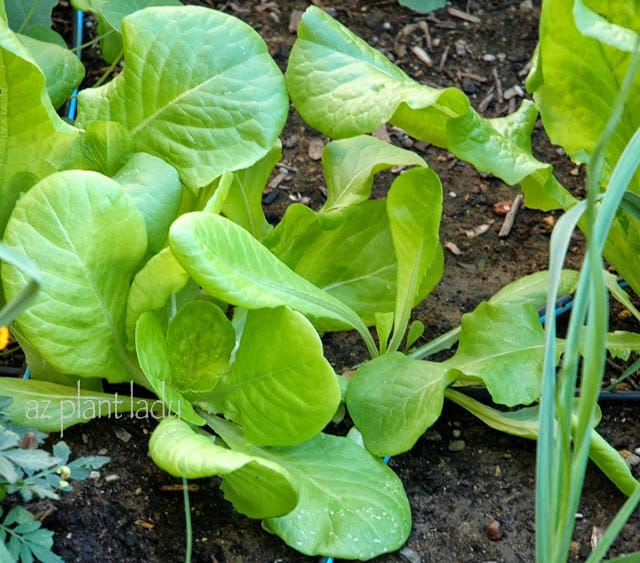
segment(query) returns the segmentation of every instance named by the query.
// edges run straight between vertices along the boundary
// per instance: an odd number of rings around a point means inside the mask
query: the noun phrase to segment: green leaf
[[[422,13],[429,13],[445,6],[446,4],[446,0],[398,0],[400,5],[404,6],[415,11]]]
[[[50,28],[52,22],[51,16],[54,6],[57,4],[57,0],[26,0],[10,1],[5,2],[6,14],[8,18],[9,25],[13,30],[22,32],[32,26],[37,25],[45,25]]]
[[[321,210],[322,213],[329,213],[369,199],[373,183],[374,175],[381,171],[398,166],[410,166],[427,167],[426,162],[415,153],[400,148],[370,136],[362,135],[329,143],[324,149],[322,161],[327,187],[327,199]]]
[[[125,348],[124,331],[125,305],[132,275],[146,249],[146,237],[143,220],[130,198],[116,182],[97,173],[82,171],[68,171],[48,176],[20,199],[11,216],[5,234],[5,244],[28,257],[41,274],[43,287],[31,307],[16,320],[20,331],[43,358],[61,372],[83,377],[106,378],[114,383],[140,379]],[[2,281],[6,296],[10,299],[17,295],[27,281],[25,274],[11,265],[3,264]]]
[[[285,307],[279,307],[274,309],[261,309],[249,311],[235,359],[229,376],[220,382],[216,391],[223,399],[225,416],[243,426],[248,441],[257,445],[293,445],[312,437],[319,432],[330,422],[338,407],[340,400],[340,391],[335,373],[323,354],[322,343],[314,328],[305,317]]]
[[[17,199],[40,179],[58,170],[67,157],[80,131],[67,124],[56,114],[46,90],[46,78],[17,36],[0,20],[0,66],[5,70],[0,77],[0,129],[0,213],[0,232],[4,231],[8,218]]]
[[[508,406],[527,405],[539,399],[541,391],[541,377],[544,352],[544,331],[541,325],[537,311],[532,305],[506,304],[496,305],[486,302],[481,304],[471,313],[463,315],[461,323],[462,328],[458,350],[452,358],[441,364],[452,370],[447,376],[461,382],[468,378],[479,378],[486,386],[494,402]]]
[[[148,418],[157,406],[147,399],[137,398],[132,394],[110,394],[83,389],[79,381],[75,388],[49,382],[3,377],[0,380],[0,388],[13,398],[13,403],[4,410],[14,423],[48,432],[60,432],[73,425],[86,422],[97,417],[120,418],[127,415],[133,418]]]
[[[410,450],[424,433],[439,417],[442,409],[444,397],[446,367],[441,363],[413,360],[398,352],[390,352],[364,364],[359,368],[347,389],[346,402],[351,417],[363,436],[367,449],[373,453],[380,456],[399,454]]]
[[[137,153],[132,155],[114,177],[132,198],[145,222],[147,233],[148,247],[147,254],[155,254],[160,251],[165,244],[170,224],[178,213],[182,196],[182,187],[176,170],[171,166],[159,158],[143,153]]]
[[[183,396],[174,381],[164,331],[155,313],[151,312],[145,312],[140,317],[136,325],[136,352],[141,368],[153,390],[163,403],[179,418],[191,424],[198,425],[203,425],[205,421],[194,410],[190,403]]]
[[[125,127],[118,123],[105,121],[94,121],[87,124],[74,153],[70,167],[96,171],[112,178],[124,166],[128,158],[134,151],[133,141]]]
[[[170,230],[170,246],[177,259],[196,282],[213,296],[229,303],[250,309],[271,308],[285,305],[312,317],[324,318],[339,322],[354,328],[361,334],[371,352],[375,354],[375,344],[363,323],[349,307],[296,274],[280,261],[245,230],[223,217],[208,213],[194,212],[180,216],[173,224]]]
[[[72,0],[72,5],[80,10],[93,12],[99,18],[103,19],[115,30],[120,33],[122,20],[127,16],[145,8],[163,6],[182,6],[182,3],[177,0]]]
[[[630,28],[623,25],[619,25],[602,16],[586,6],[583,0],[575,0],[573,7],[575,22],[577,28],[584,36],[593,38],[618,49],[623,51],[632,52],[637,49],[639,35]],[[635,9],[635,18],[628,18],[632,14],[623,12],[634,10],[632,7],[623,7],[617,6],[618,10],[623,13],[627,18],[623,23],[628,26],[635,19],[636,27],[640,21],[637,8],[637,5]],[[605,6],[609,7],[614,4],[612,2],[594,2],[601,8]]]
[[[547,289],[549,285],[549,271],[545,270],[521,277],[503,287],[499,290],[489,299],[489,303],[496,305],[519,304],[531,304],[536,307],[540,307],[546,304],[547,293]],[[574,270],[563,270],[560,282],[558,293],[561,296],[573,294],[576,290],[579,277],[579,272]]]
[[[172,320],[167,331],[168,358],[171,366],[173,382],[181,392],[186,394],[210,391],[214,388],[221,377],[228,373],[231,353],[235,345],[235,330],[221,309],[212,303],[203,301],[193,301],[183,306]]]
[[[536,161],[523,141],[524,133],[513,133],[518,127],[535,122],[535,109],[525,102],[520,111],[505,119],[489,120],[480,118],[462,91],[452,88],[439,90],[417,83],[377,51],[317,7],[311,6],[304,13],[290,57],[286,75],[287,82],[295,107],[310,125],[329,136],[342,137],[371,132],[387,121],[419,139],[446,148],[459,157],[467,159],[479,169],[489,171],[510,183],[521,183],[527,195],[537,206],[546,209],[571,206],[576,199],[552,177],[550,166]]]
[[[286,514],[295,507],[298,499],[297,487],[288,471],[281,465],[257,455],[249,455],[213,444],[213,436],[195,432],[184,422],[178,419],[163,419],[153,433],[149,443],[150,456],[160,468],[177,477],[184,476],[191,479],[220,475],[225,476],[223,483],[230,483],[225,489],[225,496],[234,506],[236,510],[252,518],[266,518]]]
[[[288,545],[307,555],[328,556],[343,559],[371,559],[379,555],[397,550],[404,544],[411,530],[411,515],[409,503],[400,480],[391,469],[348,438],[321,434],[296,447],[268,449],[274,460],[287,467],[299,490],[299,501],[294,510],[285,516],[264,520],[265,528],[281,537]]]
[[[278,141],[266,155],[250,167],[233,173],[232,186],[223,206],[222,211],[225,216],[244,228],[259,240],[265,237],[272,229],[271,225],[267,222],[262,205],[262,194],[271,173],[275,165],[282,157],[280,140]]]
[[[62,106],[68,99],[75,87],[79,85],[85,74],[84,66],[79,60],[69,49],[52,43],[46,42],[24,35],[19,39],[45,75],[46,89],[52,104],[56,108]]]
[[[442,214],[442,187],[438,177],[432,170],[417,168],[405,172],[396,179],[392,185],[387,198],[387,212],[398,266],[397,273],[397,292],[393,335],[388,349],[394,351],[398,349],[407,327],[412,307],[425,297],[423,282],[438,254],[440,218]],[[430,277],[433,282],[427,290],[431,290],[442,274],[444,268],[440,267],[438,272],[432,271]]]
[[[83,90],[79,95],[78,123],[85,124],[94,120],[118,121],[128,129],[137,151],[150,153],[163,159],[177,169],[183,182],[192,190],[207,185],[224,172],[248,167],[270,151],[282,128],[288,111],[288,100],[283,78],[263,41],[253,29],[236,18],[202,7],[182,6],[150,8],[138,11],[122,20],[125,65],[122,73],[104,87]],[[171,34],[165,33],[170,25]]]
[[[397,269],[384,200],[375,200],[353,205],[345,208],[328,222],[319,214],[300,204],[290,205],[283,218],[273,232],[262,242],[295,272],[353,309],[366,325],[374,325],[376,313],[393,311],[395,305]],[[321,331],[344,330],[344,323],[322,321],[315,324]]]
[[[134,277],[128,297],[125,323],[127,338],[131,349],[134,339],[134,334],[137,321],[142,313],[164,307],[170,297],[184,287],[189,280],[189,276],[167,246],[150,259]]]

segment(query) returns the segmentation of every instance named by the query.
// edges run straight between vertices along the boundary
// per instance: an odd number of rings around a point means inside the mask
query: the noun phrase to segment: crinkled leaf
[[[410,450],[421,436],[439,417],[442,409],[444,397],[446,367],[438,363],[414,360],[398,352],[391,352],[363,364],[350,382],[347,390],[346,401],[350,415],[363,436],[367,449],[373,453],[382,456],[399,454]]]
[[[231,353],[235,345],[235,330],[220,308],[212,303],[204,301],[193,301],[183,306],[172,320],[167,331],[168,358],[171,365],[173,382],[182,393],[211,391],[220,378],[228,372]]]
[[[246,168],[270,151],[283,126],[288,110],[288,100],[283,78],[263,41],[253,29],[234,17],[204,7],[183,6],[148,8],[129,15],[122,22],[125,64],[123,72],[104,87],[83,90],[79,96],[78,123],[85,124],[93,120],[118,121],[128,129],[137,150],[159,156],[178,169],[183,182],[192,189],[207,185],[225,171]]]
[[[149,311],[142,314],[137,322],[135,335],[136,351],[140,366],[153,390],[162,402],[174,413],[180,418],[191,424],[200,425],[204,424],[204,420],[194,410],[190,403],[180,392],[179,388],[174,381],[164,332],[163,328],[154,312]]]
[[[129,393],[119,394],[111,394],[86,390],[79,383],[75,388],[48,382],[4,377],[0,381],[0,389],[13,397],[14,402],[5,410],[14,423],[48,432],[62,432],[65,428],[79,423],[83,423],[100,416],[111,417],[129,415],[135,417],[139,414],[150,413],[153,409],[152,401],[136,397]]]
[[[97,173],[85,171],[67,171],[48,176],[19,200],[9,220],[5,234],[5,244],[29,257],[41,274],[43,287],[28,310],[16,320],[21,332],[46,361],[62,372],[83,377],[106,378],[115,383],[137,378],[131,359],[125,348],[124,331],[125,304],[132,275],[146,249],[146,235],[143,221],[132,200],[116,182]],[[2,264],[2,282],[8,300],[20,291],[27,281],[24,273],[8,264]]]
[[[45,76],[14,33],[0,19],[0,65],[4,70],[0,78],[0,233],[4,230],[6,223],[13,207],[20,194],[26,191],[40,179],[58,170],[67,157],[80,132],[66,123],[57,115],[47,93]]]
[[[285,307],[279,307],[274,309],[261,309],[249,311],[243,331],[239,347],[229,376],[220,383],[216,391],[224,400],[224,412],[227,417],[243,426],[248,441],[258,445],[292,445],[303,441],[318,433],[330,422],[338,407],[340,400],[340,391],[335,373],[323,354],[322,344],[316,331],[305,317]]]
[[[298,500],[298,493],[296,483],[286,469],[278,463],[257,455],[251,455],[216,445],[213,440],[213,436],[194,432],[189,425],[178,419],[163,419],[153,433],[149,443],[149,449],[152,459],[160,468],[177,477],[184,476],[191,479],[220,475],[225,477],[223,483],[229,483],[229,487],[224,487],[225,496],[234,506],[236,510],[252,518],[266,518],[286,514],[294,508]]]
[[[126,192],[132,197],[145,222],[147,232],[148,254],[154,254],[160,251],[166,242],[169,227],[178,212],[182,195],[182,187],[176,170],[171,166],[159,158],[143,153],[137,153],[132,155],[123,167],[119,171],[113,178],[124,187]]]
[[[60,461],[44,450],[36,449],[15,449],[3,452],[4,457],[5,457],[23,469],[31,471],[41,471],[57,464]]]
[[[360,319],[349,307],[292,271],[245,230],[224,217],[208,213],[194,212],[180,216],[172,225],[170,231],[170,246],[177,259],[194,280],[212,295],[228,303],[251,309],[276,307],[286,305],[307,315],[339,322],[356,329],[363,337],[371,350],[375,348],[370,335]]]
[[[473,109],[467,97],[459,90],[452,88],[439,90],[417,83],[382,55],[320,9],[311,5],[305,12],[298,30],[298,38],[291,52],[286,77],[294,104],[305,120],[315,128],[330,136],[341,137],[371,132],[388,121],[415,137],[447,149],[456,155],[467,159],[480,170],[487,170],[511,183],[521,183],[527,195],[541,208],[568,207],[575,200],[551,175],[549,166],[535,161],[523,141],[524,134],[512,135],[515,128],[508,125],[510,120],[522,124],[531,122],[535,113],[531,105],[524,104],[521,112],[505,121],[481,119]]]
[[[171,250],[167,247],[151,258],[136,275],[133,281],[127,302],[126,319],[126,333],[130,347],[132,347],[136,323],[141,314],[146,311],[163,308],[170,296],[184,287],[189,280],[189,276],[176,259]]]
[[[70,50],[64,47],[23,35],[20,40],[43,72],[45,76],[47,92],[54,107],[59,108],[68,99],[75,87],[79,85],[85,74],[84,66]]]
[[[577,29],[585,36],[590,37],[623,51],[632,52],[637,49],[639,34],[631,29],[635,22],[636,30],[640,20],[640,12],[637,5],[632,2],[627,6],[619,2],[615,3],[608,1],[596,1],[591,3],[597,5],[599,9],[608,8],[611,13],[611,7],[617,8],[617,12],[610,15],[625,17],[621,25],[602,16],[586,5],[583,0],[575,0],[573,7],[574,16]]]
[[[631,53],[621,51],[606,44],[608,34],[589,33],[592,37],[584,36],[576,26],[572,10],[573,2],[569,0],[559,0],[544,4],[541,12],[539,53],[534,70],[528,80],[527,87],[533,94],[547,132],[553,143],[561,145],[576,162],[588,162],[614,108],[620,85],[623,81],[631,58]],[[604,255],[636,291],[640,290],[640,257],[637,251],[640,239],[637,220],[621,211],[612,225]],[[631,93],[627,99],[614,134],[605,147],[602,184],[606,185],[608,177],[630,139],[640,125],[640,74],[636,73]],[[637,8],[618,3],[594,1],[588,2],[590,7],[613,23],[633,26],[640,18]],[[637,173],[628,190],[640,193],[640,180]],[[582,27],[585,21],[578,21]]]
[[[541,378],[544,353],[544,331],[541,325],[537,311],[532,305],[508,304],[496,305],[485,302],[481,304],[471,313],[463,315],[461,323],[460,343],[456,355],[441,364],[452,370],[447,377],[462,380],[466,378],[478,378],[485,384],[491,395],[494,402],[510,406],[529,404],[539,399],[541,390]]]

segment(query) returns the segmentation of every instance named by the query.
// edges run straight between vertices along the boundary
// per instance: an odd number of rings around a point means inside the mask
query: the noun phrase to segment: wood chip
[[[420,20],[417,25],[423,33],[425,37],[425,42],[427,49],[431,50],[432,48],[432,42],[429,28],[427,22],[423,20]]]
[[[482,20],[478,17],[452,7],[448,7],[447,10],[448,14],[461,20],[476,24],[480,24]]]
[[[167,492],[183,492],[184,488],[182,484],[173,484],[171,485],[162,485],[160,490]],[[186,489],[190,492],[198,492],[200,489],[199,485],[195,484],[189,484]]]
[[[155,524],[154,524],[150,522],[139,519],[135,521],[135,525],[150,530],[155,528]]]
[[[308,151],[308,156],[313,160],[321,160],[324,147],[324,142],[319,138],[313,138],[309,140]]]
[[[497,97],[498,103],[503,103],[504,99],[503,91],[501,81],[498,75],[497,68],[494,67],[492,70],[492,75],[494,79],[496,95]]]
[[[411,49],[412,53],[423,63],[430,68],[433,64],[432,60],[429,55],[425,50],[418,46],[412,46]]]
[[[448,241],[443,244],[444,248],[453,254],[453,255],[458,256],[462,255],[462,252],[456,244],[452,242]]]
[[[444,49],[438,66],[438,70],[440,73],[443,69],[446,63],[450,49],[450,48],[448,44]]]
[[[288,27],[288,31],[293,34],[297,32],[297,30],[302,18],[303,11],[298,9],[293,9],[291,12]]]
[[[498,236],[502,238],[507,237],[510,233],[514,223],[516,215],[518,211],[521,206],[523,199],[522,194],[518,194],[514,200],[509,211],[506,216],[502,226],[498,234]]]
[[[465,235],[466,233],[467,238],[474,238],[487,232],[490,228],[490,224],[483,224],[472,228],[472,229],[465,230]]]

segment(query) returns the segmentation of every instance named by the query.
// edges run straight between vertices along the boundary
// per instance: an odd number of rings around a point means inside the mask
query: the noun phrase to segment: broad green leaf
[[[320,434],[298,446],[270,449],[273,459],[286,467],[298,486],[299,500],[294,510],[284,517],[265,519],[264,526],[297,550],[307,555],[366,560],[397,550],[406,542],[411,529],[411,515],[409,503],[400,480],[388,466],[348,438]]]
[[[212,436],[194,432],[189,425],[179,419],[170,418],[162,420],[151,436],[149,447],[151,457],[160,468],[177,477],[183,476],[192,479],[221,475],[225,477],[223,483],[230,482],[231,486],[225,488],[225,496],[234,506],[236,510],[252,518],[267,518],[286,514],[294,508],[298,500],[297,487],[292,477],[284,467],[259,455],[251,455],[216,445]]]
[[[561,145],[576,162],[587,162],[612,112],[614,101],[630,60],[630,54],[620,51],[592,38],[583,36],[575,25],[572,8],[574,0],[554,0],[543,5],[541,13],[539,55],[537,62],[536,73],[527,86],[533,94],[546,130],[553,143]],[[607,170],[611,170],[627,142],[640,124],[640,96],[634,95],[628,99],[615,134],[607,146],[605,159]],[[635,79],[634,91],[640,91],[640,74]]]
[[[410,450],[429,427],[439,418],[443,404],[447,368],[442,364],[411,359],[398,352],[391,352],[361,365],[347,388],[346,401],[350,416],[362,434],[368,450],[379,456],[396,455]]]
[[[442,187],[438,177],[432,170],[416,168],[405,172],[393,182],[387,198],[387,213],[397,261],[397,292],[393,335],[388,349],[394,351],[398,349],[408,324],[412,307],[425,296],[421,291],[424,280],[438,254],[440,218],[442,214]],[[435,281],[438,282],[443,270],[441,267]]]
[[[72,0],[71,4],[79,10],[93,12],[98,18],[103,19],[115,30],[119,33],[121,32],[121,23],[123,19],[130,14],[148,7],[169,6],[182,6],[181,2],[177,0]]]
[[[78,123],[85,124],[93,120],[117,121],[128,129],[137,151],[149,153],[164,159],[178,170],[183,183],[193,190],[205,186],[225,171],[246,168],[268,153],[279,135],[287,115],[288,101],[283,78],[263,41],[253,29],[236,18],[202,7],[182,6],[149,8],[130,14],[122,22],[125,64],[123,72],[107,85],[82,91],[79,96]]]
[[[531,304],[536,307],[540,307],[546,304],[547,290],[549,283],[549,271],[545,270],[521,277],[503,287],[499,290],[489,299],[489,303],[494,305],[519,304]],[[576,289],[580,272],[573,270],[563,270],[562,273],[558,292],[560,296],[566,296],[574,293]]]
[[[22,32],[34,25],[45,25],[49,28],[52,23],[51,16],[53,8],[57,4],[57,0],[9,0],[4,2],[9,25],[14,31]]]
[[[536,64],[526,86],[532,92],[546,130],[553,143],[562,146],[575,162],[588,162],[611,114],[631,58],[631,53],[618,50],[593,37],[586,37],[577,29],[572,10],[573,0],[557,0],[543,4],[541,13],[540,38]],[[605,256],[636,291],[640,290],[640,259],[637,249],[640,244],[640,231],[637,220],[624,212],[620,212],[610,230]],[[602,184],[606,185],[610,174],[624,149],[640,125],[640,73],[637,73],[632,86],[632,94],[628,97],[614,133],[605,147]],[[621,3],[594,1],[588,2],[590,8],[619,25],[640,21],[637,8]],[[640,194],[640,177],[637,172],[628,189]]]
[[[141,314],[147,311],[163,308],[171,296],[183,288],[189,280],[189,276],[176,259],[171,250],[167,247],[151,258],[135,276],[128,296],[125,323],[127,338],[130,348],[133,349],[134,335],[136,323]]]
[[[20,41],[4,22],[0,21],[0,65],[4,70],[0,77],[0,232],[4,231],[6,222],[17,199],[40,179],[58,170],[67,157],[79,133],[77,129],[65,123],[56,113],[46,90],[46,78]]]
[[[264,241],[265,245],[295,272],[349,306],[369,326],[374,324],[376,313],[394,311],[396,291],[397,267],[384,200],[375,200],[352,205],[344,209],[328,223],[322,220],[321,215],[300,204],[291,205],[276,228]],[[324,321],[317,325],[321,331],[344,330],[344,325]]]
[[[163,328],[154,312],[149,311],[142,314],[137,322],[135,336],[136,352],[140,366],[153,390],[162,402],[180,419],[195,425],[203,425],[205,421],[196,413],[191,405],[180,392],[179,385],[174,381],[165,334]]]
[[[111,419],[117,419],[127,416],[133,419],[145,419],[162,416],[162,411],[157,401],[135,397],[132,393],[103,393],[85,389],[80,381],[73,387],[42,381],[4,377],[0,379],[0,394],[12,396],[13,402],[4,410],[15,424],[36,428],[45,432],[62,432],[67,428],[76,424],[87,422],[97,417],[105,417]]]
[[[180,216],[171,226],[169,239],[171,248],[177,259],[194,280],[213,296],[231,304],[251,309],[272,308],[284,305],[310,316],[339,322],[356,329],[361,334],[371,353],[375,354],[375,345],[367,329],[357,315],[346,305],[295,273],[271,253],[245,230],[224,217],[208,213],[194,212]]]
[[[48,42],[41,41],[28,36],[24,35],[19,39],[45,75],[47,92],[54,107],[59,108],[68,99],[75,87],[79,85],[85,74],[84,66],[74,54],[67,48]]]
[[[235,345],[235,330],[220,308],[212,303],[204,301],[193,301],[183,306],[172,320],[167,331],[168,356],[172,371],[172,380],[180,391],[188,396],[189,392],[204,392],[212,390],[220,378],[229,372],[230,355]]]
[[[460,343],[456,355],[441,364],[452,371],[447,376],[460,381],[470,378],[478,378],[485,384],[494,402],[508,406],[527,405],[539,399],[541,391],[541,378],[544,353],[544,333],[536,310],[532,305],[508,304],[496,305],[484,302],[471,313],[463,315],[461,323]]]
[[[74,153],[70,167],[97,171],[107,176],[112,177],[123,167],[129,157],[134,151],[133,142],[124,126],[116,122],[102,121],[94,121],[87,124]]]
[[[272,148],[264,157],[248,168],[234,172],[232,186],[223,206],[222,211],[224,215],[247,230],[256,238],[260,240],[266,236],[272,229],[271,225],[267,222],[262,205],[262,193],[272,171],[282,155],[280,140]]]
[[[417,83],[377,51],[317,7],[311,6],[304,13],[290,57],[286,77],[293,102],[304,119],[315,128],[329,136],[342,137],[371,132],[387,121],[417,138],[447,149],[457,156],[467,159],[479,169],[489,171],[510,183],[521,183],[527,195],[537,206],[546,209],[571,206],[575,198],[552,177],[549,165],[535,161],[523,141],[524,133],[514,134],[514,123],[521,125],[534,122],[535,110],[527,103],[517,114],[504,120],[488,120],[480,118],[462,91],[452,88],[439,90]]]
[[[155,254],[161,250],[165,244],[170,224],[177,215],[180,205],[182,194],[182,187],[176,170],[171,166],[159,158],[143,153],[137,153],[132,155],[126,163],[113,178],[122,185],[127,193],[131,196],[142,216],[146,224],[148,246],[147,255]]]
[[[340,391],[335,373],[323,354],[322,344],[319,336],[309,321],[302,315],[285,307],[279,307],[274,309],[261,309],[249,311],[230,375],[219,383],[216,392],[223,400],[225,416],[244,427],[247,440],[253,444],[276,446],[297,444],[317,434],[330,422],[338,407],[340,400]]]
[[[379,172],[397,166],[410,166],[427,167],[426,162],[415,153],[395,146],[370,136],[361,135],[356,137],[331,142],[324,148],[322,161],[327,187],[327,199],[321,210],[322,213],[329,213],[354,204],[368,200],[371,194],[374,175]]]
[[[29,309],[18,318],[17,323],[21,332],[46,361],[62,372],[82,377],[105,378],[113,382],[134,380],[144,384],[134,360],[126,351],[124,333],[125,307],[131,278],[146,249],[146,235],[143,221],[132,200],[116,182],[97,173],[84,171],[67,171],[48,176],[19,200],[8,223],[5,235],[6,245],[26,255],[41,273],[43,288]],[[28,280],[23,272],[7,264],[2,265],[2,281],[8,300],[16,296]]]

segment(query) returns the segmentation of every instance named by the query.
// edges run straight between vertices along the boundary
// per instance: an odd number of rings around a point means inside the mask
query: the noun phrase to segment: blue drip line
[[[76,9],[75,14],[76,16],[75,20],[74,33],[76,53],[77,58],[81,61],[81,48],[83,41],[83,32],[84,16],[82,11]],[[68,103],[67,116],[70,120],[75,120],[77,109],[77,102],[78,88],[76,87],[73,91]]]

